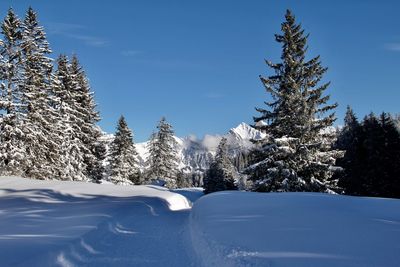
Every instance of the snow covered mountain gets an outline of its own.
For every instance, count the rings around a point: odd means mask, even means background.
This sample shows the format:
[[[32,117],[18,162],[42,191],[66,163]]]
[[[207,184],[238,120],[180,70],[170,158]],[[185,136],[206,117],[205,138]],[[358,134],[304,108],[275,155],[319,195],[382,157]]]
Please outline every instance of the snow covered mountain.
[[[230,156],[233,158],[239,155],[240,153],[248,151],[252,146],[251,139],[259,139],[266,135],[256,130],[246,123],[241,123],[236,127],[231,129],[224,135],[206,135],[201,139],[194,136],[189,136],[181,138],[176,136],[177,145],[176,149],[178,158],[179,169],[186,173],[197,172],[204,172],[209,166],[213,159],[217,149],[217,147],[222,137],[226,137],[228,141],[229,151]],[[135,145],[139,156],[140,166],[142,170],[146,168],[146,162],[148,155],[147,142],[138,143]],[[113,139],[113,135],[108,134],[103,137],[103,139],[106,143],[110,143]]]

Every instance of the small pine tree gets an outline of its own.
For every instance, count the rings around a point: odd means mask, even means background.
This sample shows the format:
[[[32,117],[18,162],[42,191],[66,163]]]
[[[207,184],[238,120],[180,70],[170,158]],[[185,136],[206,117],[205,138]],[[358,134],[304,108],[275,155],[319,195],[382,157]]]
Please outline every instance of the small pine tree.
[[[266,89],[272,96],[273,102],[266,102],[267,108],[255,108],[262,115],[254,118],[255,123],[254,128],[267,133],[266,137],[254,142],[259,146],[252,157],[255,161],[246,171],[254,182],[254,190],[259,191],[318,191],[329,192],[337,187],[337,181],[332,179],[335,159],[342,156],[343,152],[332,149],[332,142],[335,135],[327,129],[336,121],[334,113],[324,116],[324,114],[336,108],[337,104],[328,105],[329,95],[323,96],[324,91],[328,88],[329,83],[318,85],[327,69],[321,66],[319,56],[307,61],[305,60],[307,37],[300,25],[296,23],[294,15],[288,10],[285,16],[285,20],[282,24],[282,34],[275,36],[276,41],[282,45],[282,62],[277,64],[267,61],[268,66],[274,70],[275,74],[267,78],[261,77],[260,78]]]
[[[183,188],[192,187],[192,182],[190,180],[191,177],[187,174],[186,174],[181,171],[180,170],[177,174],[176,179],[177,188]]]
[[[174,137],[174,133],[171,125],[167,123],[165,118],[162,117],[157,127],[158,131],[152,135],[150,141],[148,145],[149,155],[149,176],[148,178],[150,181],[160,179],[165,180],[167,188],[176,188],[177,184],[176,183],[177,174],[178,174],[176,158],[176,149],[177,143]]]
[[[356,116],[354,112],[350,106],[347,106],[347,108],[344,120],[344,126],[341,130],[338,137],[336,142],[336,146],[337,148],[342,150],[346,150],[354,140],[356,137],[357,131],[360,125]]]
[[[116,184],[139,184],[140,182],[139,178],[140,178],[138,167],[137,154],[133,141],[133,135],[131,130],[129,129],[124,117],[122,115],[119,120],[114,140],[111,144],[110,151],[110,167],[111,171],[110,176],[111,181]]]
[[[106,161],[107,154],[106,143],[102,140],[99,137],[94,145],[94,155],[96,159],[92,168],[91,175],[92,180],[97,183],[100,183],[103,178],[104,178],[106,171],[104,164],[105,159]]]
[[[211,164],[209,170],[207,170],[204,180],[205,193],[209,193],[218,191],[229,190],[237,190],[236,182],[237,174],[235,169],[233,165],[228,156],[227,147],[227,138],[222,138],[218,146],[217,152],[214,160]]]

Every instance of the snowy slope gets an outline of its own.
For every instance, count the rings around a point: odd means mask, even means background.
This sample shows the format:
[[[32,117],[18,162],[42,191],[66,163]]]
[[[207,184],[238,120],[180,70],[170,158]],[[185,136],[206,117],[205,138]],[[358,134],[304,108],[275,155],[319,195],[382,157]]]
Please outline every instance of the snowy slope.
[[[194,204],[190,218],[190,225],[193,247],[200,265],[207,266],[270,266],[281,267],[285,266],[308,267],[312,266],[325,267],[395,267],[400,265],[400,200],[371,198],[364,198],[312,193],[272,193],[222,192],[204,196]]]
[[[81,266],[173,266],[180,267],[237,266],[354,267],[396,267],[400,261],[400,200],[372,198],[363,198],[311,193],[256,193],[229,191],[202,196],[201,190],[193,188],[170,191],[156,186],[122,186],[75,182],[41,181],[0,176],[0,266],[27,266],[31,267],[58,266],[66,267]]]
[[[187,247],[184,231],[191,204],[183,194],[190,196],[193,200],[200,196],[199,191],[194,188],[187,192],[180,190],[182,194],[174,193],[160,187],[152,186],[120,186],[89,183],[33,180],[11,177],[0,177],[0,266],[69,266],[166,266],[186,266],[191,262],[189,254],[185,252]]]

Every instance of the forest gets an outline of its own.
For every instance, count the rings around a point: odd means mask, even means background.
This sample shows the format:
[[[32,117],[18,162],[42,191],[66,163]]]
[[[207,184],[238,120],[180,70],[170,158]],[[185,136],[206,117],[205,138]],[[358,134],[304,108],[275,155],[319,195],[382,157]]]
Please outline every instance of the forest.
[[[279,62],[266,61],[271,75],[259,77],[266,91],[265,106],[256,108],[257,115],[253,119],[253,128],[264,134],[261,138],[254,139],[251,151],[239,155],[235,158],[229,157],[227,140],[222,138],[212,162],[204,174],[201,184],[207,193],[225,190],[243,190],[263,192],[321,192],[365,196],[400,198],[400,136],[397,117],[382,111],[381,115],[369,114],[360,120],[349,106],[343,123],[336,122],[335,110],[340,103],[330,103],[330,96],[327,91],[331,84],[323,78],[328,69],[321,62],[320,56],[310,57],[307,53],[308,34],[296,20],[294,14],[288,10],[281,26],[281,32],[274,37],[282,52]],[[147,145],[149,155],[144,168],[140,168],[132,131],[123,116],[118,120],[113,140],[109,145],[102,140],[105,134],[98,125],[100,115],[91,86],[77,55],[60,55],[54,59],[44,28],[40,24],[35,11],[30,7],[22,19],[11,8],[1,24],[0,63],[0,176],[19,176],[43,180],[52,179],[101,183],[105,181],[123,185],[162,184],[169,188],[198,186],[193,180],[194,173],[186,173],[179,169],[176,159],[176,142],[172,125],[162,116]]]

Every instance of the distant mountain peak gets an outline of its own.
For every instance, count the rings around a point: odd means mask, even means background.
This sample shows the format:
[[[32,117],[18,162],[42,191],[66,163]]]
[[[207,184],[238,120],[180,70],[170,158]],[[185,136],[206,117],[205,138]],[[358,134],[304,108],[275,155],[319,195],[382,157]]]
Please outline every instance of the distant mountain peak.
[[[198,171],[202,172],[208,168],[212,161],[222,136],[228,139],[229,154],[233,157],[245,151],[249,151],[253,147],[252,139],[260,139],[266,135],[255,129],[246,123],[242,122],[236,127],[231,129],[224,135],[210,135],[206,134],[202,139],[198,139],[194,136],[189,136],[182,138],[174,137],[177,143],[176,147],[178,164],[179,168],[185,172]],[[138,153],[138,158],[140,167],[143,171],[146,167],[146,163],[148,156],[148,141],[140,143],[136,143],[135,146]],[[114,134],[105,134],[102,138],[107,145],[107,149],[114,138]]]
[[[242,122],[236,127],[229,130],[228,135],[231,135],[235,136],[236,139],[240,140],[244,140],[259,139],[265,136],[266,135],[257,130],[252,127],[246,123]]]

